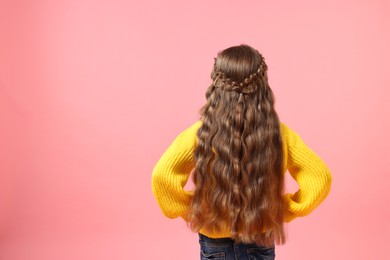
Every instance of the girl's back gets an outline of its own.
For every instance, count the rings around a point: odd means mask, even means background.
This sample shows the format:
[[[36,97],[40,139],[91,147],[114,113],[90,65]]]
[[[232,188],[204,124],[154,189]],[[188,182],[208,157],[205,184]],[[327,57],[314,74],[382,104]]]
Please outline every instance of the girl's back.
[[[200,110],[201,118],[177,137],[158,162],[153,171],[152,186],[154,196],[167,217],[182,217],[187,221],[192,230],[200,234],[201,255],[208,256],[225,255],[228,259],[231,252],[238,254],[238,245],[252,252],[266,250],[269,258],[250,258],[254,259],[274,259],[274,244],[285,244],[284,222],[288,222],[297,217],[309,214],[328,194],[331,183],[331,176],[326,165],[302,140],[294,131],[280,121],[274,107],[274,95],[268,83],[267,66],[261,54],[250,46],[241,45],[226,49],[218,54],[211,75],[212,83],[206,92],[207,103]],[[285,194],[284,187],[285,173],[288,170],[301,188],[295,194]],[[185,191],[184,187],[192,170],[195,189],[191,192]],[[228,244],[232,246],[229,250],[218,246]]]

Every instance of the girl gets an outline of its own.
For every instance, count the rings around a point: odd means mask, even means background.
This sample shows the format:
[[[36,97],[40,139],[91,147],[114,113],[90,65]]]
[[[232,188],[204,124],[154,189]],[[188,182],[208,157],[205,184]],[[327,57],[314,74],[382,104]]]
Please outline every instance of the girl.
[[[295,218],[305,216],[314,210],[328,195],[331,185],[331,176],[327,166],[302,140],[297,133],[280,121],[274,107],[274,95],[268,83],[267,66],[263,57],[258,51],[247,45],[229,47],[218,54],[211,74],[212,82],[206,93],[207,102],[200,110],[200,119],[178,135],[156,164],[152,176],[152,191],[163,213],[170,218],[182,217],[189,225],[192,230],[199,233],[200,251],[201,259],[274,259],[275,255],[274,244],[285,244],[284,222],[290,222]],[[298,183],[300,189],[293,194],[285,193],[284,188],[285,173],[287,170]],[[193,169],[194,191],[185,191],[184,187]]]

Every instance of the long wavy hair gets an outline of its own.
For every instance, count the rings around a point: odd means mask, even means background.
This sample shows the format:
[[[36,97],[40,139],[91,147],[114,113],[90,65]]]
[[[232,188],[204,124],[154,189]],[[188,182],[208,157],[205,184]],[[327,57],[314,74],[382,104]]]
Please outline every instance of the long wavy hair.
[[[279,118],[274,108],[274,95],[268,83],[267,72],[267,66],[261,54],[253,48],[247,45],[241,45],[228,48],[218,53],[211,75],[212,83],[206,91],[207,102],[200,110],[202,125],[197,132],[198,142],[195,152],[195,167],[193,177],[195,188],[188,217],[188,222],[192,230],[196,232],[202,229],[212,232],[229,231],[232,238],[239,242],[266,245],[281,244],[285,243],[285,233],[283,223],[284,202],[283,204],[284,185],[282,141]]]

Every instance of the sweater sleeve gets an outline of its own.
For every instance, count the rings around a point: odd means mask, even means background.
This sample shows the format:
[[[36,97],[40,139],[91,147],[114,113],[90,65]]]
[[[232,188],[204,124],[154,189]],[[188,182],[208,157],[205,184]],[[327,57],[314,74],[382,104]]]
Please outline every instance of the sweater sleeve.
[[[314,210],[327,196],[330,190],[332,181],[332,177],[327,166],[302,140],[299,135],[284,124],[281,124],[285,134],[285,140],[287,147],[287,169],[300,188],[294,194],[288,193],[284,196],[286,204],[285,221],[289,222],[298,217],[306,216]]]
[[[194,155],[194,150],[197,142],[197,138],[196,134],[201,122],[200,120],[179,134],[165,152],[154,167],[152,175],[152,191],[155,198],[164,215],[170,218],[175,218],[180,216],[184,218],[185,214],[188,212],[193,192],[184,190],[184,187],[189,177],[192,170],[195,166]]]

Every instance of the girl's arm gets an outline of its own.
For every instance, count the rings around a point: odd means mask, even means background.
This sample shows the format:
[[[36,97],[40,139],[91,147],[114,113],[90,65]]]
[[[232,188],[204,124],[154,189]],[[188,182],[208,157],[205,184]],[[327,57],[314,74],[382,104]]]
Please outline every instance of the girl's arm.
[[[194,157],[194,150],[197,142],[196,135],[198,129],[202,121],[198,121],[179,134],[164,153],[155,166],[152,175],[152,191],[155,198],[164,215],[170,218],[175,218],[180,216],[184,218],[185,214],[188,212],[192,196],[192,192],[183,190],[192,170],[195,166]]]
[[[287,168],[291,175],[298,184],[300,188],[294,194],[288,193],[285,196],[286,208],[285,217],[285,221],[289,222],[295,218],[305,216],[312,212],[327,196],[330,190],[332,181],[332,177],[328,168],[321,158],[314,153],[302,140],[298,134],[282,123],[282,128],[285,134],[285,140],[287,147]]]

